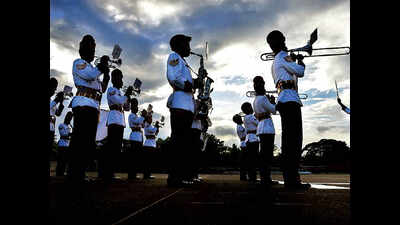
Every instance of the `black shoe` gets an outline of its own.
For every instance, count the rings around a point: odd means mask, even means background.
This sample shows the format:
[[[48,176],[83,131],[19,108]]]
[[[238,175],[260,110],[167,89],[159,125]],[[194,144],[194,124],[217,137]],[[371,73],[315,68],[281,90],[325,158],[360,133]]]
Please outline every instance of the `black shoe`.
[[[308,183],[298,183],[294,184],[285,184],[285,188],[293,190],[307,190],[311,188],[311,185]]]

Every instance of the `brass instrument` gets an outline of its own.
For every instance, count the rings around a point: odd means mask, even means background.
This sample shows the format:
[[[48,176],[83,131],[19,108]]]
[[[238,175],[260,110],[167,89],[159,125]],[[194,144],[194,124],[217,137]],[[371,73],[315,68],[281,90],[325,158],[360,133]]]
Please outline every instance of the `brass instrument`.
[[[141,87],[142,83],[138,78],[136,78],[133,84],[134,85],[124,85],[122,88],[122,90],[125,94],[126,92],[128,88],[128,87],[132,86],[133,88],[132,95],[131,93],[131,98],[135,97],[140,95],[141,91]]]
[[[108,67],[114,69],[121,66],[122,64],[122,59],[119,58],[122,51],[122,50],[118,44],[117,44],[113,46],[115,47],[114,48],[112,53],[112,57],[110,57]],[[95,58],[94,64],[97,66],[100,62],[100,58],[102,57],[95,56],[96,60]]]
[[[246,96],[252,98],[256,96],[256,92],[254,91],[247,91],[246,94]],[[299,98],[304,100],[308,98],[308,95],[304,93],[298,93],[299,97]],[[279,92],[276,90],[272,90],[274,91],[266,91],[266,94],[276,94]]]
[[[201,85],[198,88],[198,94],[197,99],[200,100],[200,104],[198,114],[202,118],[201,121],[203,129],[203,132],[206,132],[208,128],[212,126],[212,123],[209,117],[210,110],[212,110],[212,101],[210,95],[213,90],[210,85],[215,81],[213,79],[209,77],[204,68],[204,64],[203,55],[192,52],[189,53],[191,54],[200,57],[200,65],[197,76],[200,81]],[[206,56],[206,60],[208,56],[208,44],[206,41],[206,48],[205,46]]]
[[[294,52],[298,52],[302,51],[308,53],[308,57],[307,55],[303,56],[304,58],[309,57],[316,57],[331,56],[346,55],[350,54],[350,47],[346,46],[341,47],[337,47],[317,48],[312,48],[313,43],[317,40],[317,29],[315,29],[310,36],[310,39],[305,46],[298,48],[287,50],[292,54],[294,54]],[[315,55],[311,54],[316,51],[327,50],[340,50],[338,49],[342,50],[346,49],[348,50],[340,53],[319,54]],[[275,54],[274,52],[270,52],[268,53],[264,53],[260,55],[261,60],[264,61],[274,60]]]

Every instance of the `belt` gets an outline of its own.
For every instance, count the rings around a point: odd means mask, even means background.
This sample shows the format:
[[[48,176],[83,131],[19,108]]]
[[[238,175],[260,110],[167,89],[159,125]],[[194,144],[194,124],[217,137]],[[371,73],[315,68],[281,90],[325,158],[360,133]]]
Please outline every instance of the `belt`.
[[[287,89],[291,89],[296,90],[296,88],[295,81],[293,80],[289,80],[285,81],[278,81],[277,85],[278,93],[279,94],[282,90]]]
[[[122,112],[123,112],[123,108],[122,105],[115,105],[117,104],[109,106],[110,110],[116,110]]]
[[[60,139],[69,140],[71,138],[68,136],[60,136]]]
[[[140,132],[141,130],[141,128],[139,127],[131,127],[132,132]]]
[[[247,131],[247,134],[256,134],[256,130],[250,130],[252,131]]]
[[[146,137],[146,139],[155,139],[155,135],[145,135]]]
[[[264,113],[255,113],[255,118],[256,116],[257,120],[261,121],[265,119],[271,118],[271,117],[270,113],[266,112],[262,112]]]
[[[76,96],[82,96],[93,99],[94,100],[100,102],[101,100],[102,94],[98,91],[92,88],[90,88],[82,86],[77,86],[77,91]]]

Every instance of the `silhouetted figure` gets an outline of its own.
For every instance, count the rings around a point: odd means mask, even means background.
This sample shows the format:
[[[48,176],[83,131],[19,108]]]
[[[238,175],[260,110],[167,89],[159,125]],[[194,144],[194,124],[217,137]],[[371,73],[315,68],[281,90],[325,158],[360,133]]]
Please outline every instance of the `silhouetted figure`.
[[[137,173],[142,169],[143,165],[141,158],[142,154],[143,142],[143,133],[142,129],[144,126],[145,118],[143,117],[146,113],[142,113],[142,115],[137,115],[138,109],[138,100],[135,98],[131,98],[131,113],[128,118],[128,123],[131,130],[130,139],[129,137],[130,143],[130,147],[127,151],[127,157],[128,179],[133,180],[137,179]]]
[[[274,96],[266,96],[265,83],[261,76],[256,76],[253,80],[253,85],[256,95],[253,105],[255,116],[259,122],[257,126],[257,133],[256,133],[260,140],[259,166],[260,170],[260,175],[261,183],[269,186],[278,182],[272,182],[271,175],[271,170],[273,155],[274,146],[275,130],[273,122],[270,114],[276,114]]]
[[[190,156],[187,150],[188,146],[191,146],[191,126],[193,121],[194,115],[193,79],[192,78],[191,73],[184,58],[190,56],[190,45],[191,37],[179,34],[172,37],[170,41],[170,47],[173,52],[169,55],[167,63],[167,80],[173,89],[173,93],[168,97],[167,106],[170,110],[171,134],[171,140],[169,150],[169,169],[167,182],[169,186],[181,186],[185,184],[184,180],[188,181],[192,180],[190,170]]]
[[[337,100],[343,111],[347,113],[348,114],[350,114],[350,108],[347,107],[343,104],[342,103],[340,98],[337,98]]]
[[[240,154],[239,158],[240,172],[240,180],[245,181],[247,181],[248,180],[247,175],[247,171],[248,169],[246,165],[246,158],[248,151],[247,153],[246,143],[245,138],[246,140],[246,129],[242,126],[243,122],[241,117],[239,114],[235,114],[233,117],[233,123],[234,121],[237,125],[236,130],[238,136],[240,140]]]
[[[159,127],[155,126],[152,125],[152,113],[147,113],[147,114],[145,118],[145,123],[144,132],[146,139],[143,145],[143,159],[143,179],[154,179],[154,177],[150,175],[155,167],[155,163],[153,162],[157,162],[156,158],[157,156],[156,149],[156,135],[157,137],[159,131]]]
[[[132,86],[129,86],[125,94],[126,95],[122,95],[120,90],[123,85],[123,75],[120,69],[116,69],[111,72],[111,81],[113,86],[108,88],[107,93],[107,98],[108,104],[110,111],[107,118],[107,142],[103,152],[102,153],[102,159],[100,165],[102,168],[101,178],[107,183],[120,180],[119,178],[115,177],[115,173],[117,166],[121,153],[123,138],[124,128],[126,127],[124,111],[130,111],[130,95],[132,94],[133,88]]]
[[[64,176],[68,162],[69,158],[69,145],[70,139],[72,132],[72,128],[70,123],[73,117],[73,114],[70,110],[66,115],[64,119],[64,123],[61,123],[58,128],[59,130],[60,138],[58,142],[57,155],[57,157],[56,176]]]
[[[74,61],[72,70],[74,83],[77,89],[77,93],[71,101],[71,105],[74,117],[73,131],[70,142],[70,172],[67,178],[76,183],[81,183],[85,181],[86,171],[92,157],[91,153],[93,153],[96,146],[96,138],[97,126],[99,118],[101,98],[107,87],[110,77],[108,64],[109,56],[102,56],[99,64],[95,67],[90,63],[94,60],[96,43],[94,39],[91,35],[85,35],[80,42],[79,49],[80,58]],[[102,82],[99,77],[104,74]]]
[[[203,127],[202,128],[201,118],[199,118],[200,102],[200,100],[196,99],[195,102],[195,110],[194,119],[192,123],[191,129],[192,135],[191,133],[192,138],[191,142],[193,147],[189,149],[192,151],[191,156],[192,165],[193,181],[198,182],[200,182],[199,175],[199,171],[201,163],[201,134]]]
[[[281,168],[283,171],[284,182],[286,188],[303,189],[311,188],[309,184],[302,184],[298,170],[302,149],[303,134],[301,109],[302,105],[298,94],[297,79],[304,76],[305,65],[302,60],[303,59],[302,55],[299,55],[295,58],[288,55],[288,50],[285,44],[285,37],[280,31],[274,30],[268,34],[267,41],[275,56],[272,66],[272,74],[275,86],[278,90],[279,95],[277,99],[276,109],[279,113],[281,117],[282,133],[282,147],[281,145],[282,155]]]
[[[241,109],[244,114],[246,114],[244,117],[244,126],[246,130],[246,140],[245,138],[246,143],[247,153],[246,162],[246,166],[248,170],[248,175],[250,183],[251,182],[256,182],[257,180],[257,173],[256,168],[258,159],[259,143],[259,139],[256,134],[257,130],[257,127],[259,122],[253,114],[253,110],[252,105],[248,102],[246,102],[242,104]]]
[[[50,98],[50,114],[49,118],[50,122],[49,145],[48,154],[48,178],[50,178],[50,157],[52,153],[52,149],[55,135],[55,131],[56,117],[58,117],[61,115],[63,108],[64,110],[63,99],[64,101],[64,96],[63,92],[58,92],[53,101]],[[50,91],[50,95],[52,93],[54,94],[56,87],[57,89],[58,82],[51,79],[52,86]]]

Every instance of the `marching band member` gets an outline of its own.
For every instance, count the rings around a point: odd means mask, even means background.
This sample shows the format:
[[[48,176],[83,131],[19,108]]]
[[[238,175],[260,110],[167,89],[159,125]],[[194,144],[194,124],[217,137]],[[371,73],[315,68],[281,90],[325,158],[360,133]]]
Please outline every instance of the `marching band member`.
[[[145,119],[146,123],[145,124],[144,131],[146,139],[143,145],[143,155],[144,163],[142,169],[143,167],[143,179],[155,179],[153,178],[155,177],[151,176],[151,172],[154,167],[154,163],[156,155],[156,135],[157,137],[159,131],[159,127],[157,126],[153,126],[152,123],[152,113],[148,113]]]
[[[116,163],[121,152],[123,137],[124,128],[126,127],[125,120],[124,111],[130,111],[130,95],[132,94],[133,88],[132,86],[129,86],[124,96],[122,96],[120,90],[123,85],[123,75],[120,69],[114,69],[111,73],[111,81],[113,86],[108,88],[107,93],[107,99],[110,110],[108,114],[107,123],[107,143],[103,153],[102,162],[103,171],[102,176],[105,182],[109,183],[113,180],[117,179],[114,175],[116,168]]]
[[[304,76],[305,65],[301,59],[305,58],[301,55],[294,57],[288,55],[288,50],[285,43],[285,37],[280,31],[274,30],[267,35],[267,42],[275,55],[271,70],[272,70],[272,75],[275,85],[278,90],[279,95],[277,99],[276,110],[279,111],[281,117],[282,133],[282,163],[281,167],[283,171],[284,183],[286,188],[302,189],[306,189],[310,188],[310,184],[302,184],[300,178],[298,171],[299,169],[299,163],[302,151],[303,134],[301,109],[302,105],[298,93],[297,79]],[[297,57],[297,64],[295,61]]]
[[[235,114],[233,117],[233,123],[234,121],[237,125],[236,130],[238,136],[240,140],[240,180],[245,181],[247,180],[247,173],[246,158],[247,152],[245,138],[246,140],[246,129],[242,126],[243,122],[241,117],[239,114]]]
[[[129,127],[130,127],[132,131],[130,135],[130,149],[128,149],[128,166],[127,164],[128,172],[128,179],[137,179],[138,170],[142,168],[140,159],[142,154],[143,140],[143,134],[142,129],[144,126],[144,118],[145,112],[140,116],[137,115],[138,109],[138,100],[135,98],[131,98],[131,113],[128,118]]]
[[[169,155],[170,159],[169,161],[170,165],[167,182],[169,186],[181,186],[185,184],[184,180],[190,180],[191,176],[188,172],[190,155],[189,157],[187,150],[187,146],[190,146],[191,134],[190,130],[193,121],[194,113],[193,80],[189,69],[184,57],[188,57],[190,54],[190,45],[191,37],[180,34],[173,36],[170,40],[170,47],[173,52],[169,55],[167,63],[167,80],[173,89],[173,93],[168,97],[167,106],[170,110],[171,132],[171,146]]]
[[[259,144],[259,139],[256,134],[257,130],[258,123],[259,123],[255,116],[253,114],[253,110],[252,105],[248,102],[246,102],[242,104],[241,108],[242,112],[246,114],[244,118],[244,126],[246,130],[246,139],[245,139],[247,151],[247,156],[246,165],[247,165],[249,181],[252,182],[256,182],[257,180],[257,176],[256,167],[258,158]]]
[[[72,120],[73,114],[70,110],[66,115],[64,119],[64,123],[61,123],[58,128],[59,130],[60,138],[58,142],[57,161],[56,172],[56,176],[64,176],[65,171],[67,163],[68,163],[69,145],[69,141],[71,134],[72,128],[70,124],[71,120]]]
[[[253,80],[253,84],[256,95],[253,105],[255,116],[259,122],[257,128],[257,133],[256,133],[260,140],[260,165],[259,163],[261,183],[269,186],[273,183],[271,177],[271,166],[273,157],[275,130],[273,122],[271,118],[271,113],[276,115],[275,103],[274,98],[275,97],[271,96],[271,101],[266,97],[265,82],[261,76],[256,76]],[[275,185],[278,182],[274,182]]]
[[[101,57],[99,64],[95,67],[91,64],[95,56],[95,50],[96,44],[94,38],[90,35],[85,35],[80,42],[79,49],[80,58],[75,60],[73,63],[72,71],[74,83],[77,89],[77,93],[72,100],[71,105],[74,117],[73,131],[70,142],[70,173],[68,176],[71,181],[80,183],[85,181],[85,175],[86,169],[90,161],[90,154],[96,146],[96,134],[100,111],[99,110],[102,93],[104,93],[108,84],[110,78],[108,65],[109,57],[105,56]],[[104,75],[102,82],[99,78],[103,73]]]
[[[202,127],[201,120],[198,115],[198,111],[200,106],[200,100],[196,99],[195,102],[195,113],[191,128],[191,133],[192,138],[191,142],[193,147],[191,150],[192,150],[191,156],[193,165],[192,164],[193,181],[197,182],[200,181],[199,177],[198,172],[200,168],[201,156],[201,137]]]
[[[50,112],[49,119],[50,127],[48,143],[49,144],[48,149],[48,179],[50,179],[50,157],[52,150],[55,134],[55,128],[56,116],[60,116],[62,111],[64,107],[62,103],[63,101],[63,93],[58,93],[54,99],[55,100],[51,100],[51,98],[54,94],[58,86],[58,81],[53,76],[50,80],[49,96],[50,102]],[[59,104],[58,109],[57,106],[58,102]]]

